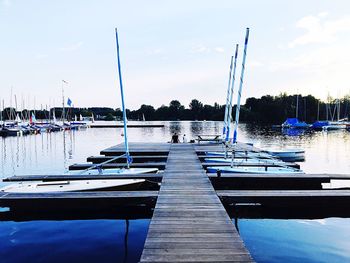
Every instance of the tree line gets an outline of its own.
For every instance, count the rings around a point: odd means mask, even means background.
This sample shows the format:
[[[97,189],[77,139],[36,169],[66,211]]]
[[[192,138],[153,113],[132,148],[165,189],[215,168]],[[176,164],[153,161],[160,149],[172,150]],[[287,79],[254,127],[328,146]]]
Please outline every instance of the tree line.
[[[305,121],[311,123],[317,120],[336,119],[337,115],[337,110],[336,105],[340,105],[340,118],[349,118],[350,106],[350,97],[346,96],[339,100],[329,97],[326,103],[320,100],[311,95],[304,96],[300,95],[289,95],[282,93],[277,96],[266,95],[259,98],[252,97],[247,99],[244,105],[241,106],[240,119],[243,122],[270,124],[280,124],[287,118],[298,116],[299,120]],[[210,120],[219,121],[223,120],[225,111],[225,105],[219,105],[217,102],[212,105],[205,104],[194,98],[187,107],[183,105],[177,100],[172,100],[169,105],[165,105],[155,108],[151,105],[142,104],[138,110],[126,110],[128,120],[145,120],[149,121],[166,120]],[[88,108],[66,108],[66,119],[74,119],[74,115],[88,117],[94,116],[97,120],[122,120],[122,112],[120,108],[115,109],[106,107],[92,107]],[[54,111],[56,118],[61,118],[62,114],[62,108],[57,107],[49,110],[35,110],[35,117],[38,119],[47,119],[52,118]],[[27,109],[19,112],[12,108],[5,108],[2,112],[2,120],[10,119],[12,111],[12,117],[14,112],[24,116],[29,116]],[[235,111],[235,105],[232,110]],[[233,112],[233,119],[235,115]]]

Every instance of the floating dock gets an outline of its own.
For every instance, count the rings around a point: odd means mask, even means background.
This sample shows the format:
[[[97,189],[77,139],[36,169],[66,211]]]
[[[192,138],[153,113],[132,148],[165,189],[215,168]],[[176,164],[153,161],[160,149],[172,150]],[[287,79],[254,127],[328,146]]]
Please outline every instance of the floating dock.
[[[333,180],[350,180],[350,175],[314,174],[209,174],[205,173],[204,154],[208,151],[224,151],[223,145],[217,144],[209,144],[130,143],[130,152],[134,159],[133,167],[157,167],[165,171],[155,174],[121,175],[72,175],[68,174],[52,175],[13,176],[2,180],[9,182],[32,181],[51,181],[109,179],[144,179],[156,185],[156,190],[112,191],[32,194],[20,194],[0,193],[0,206],[11,208],[3,218],[22,220],[29,218],[52,218],[52,213],[68,209],[78,218],[77,209],[85,207],[97,212],[98,216],[104,215],[113,217],[117,216],[105,211],[109,209],[120,211],[123,216],[137,218],[135,211],[145,212],[140,218],[151,217],[151,222],[140,262],[249,262],[253,261],[231,219],[240,217],[259,218],[263,216],[274,218],[314,218],[318,216],[349,216],[344,207],[350,206],[350,189],[324,190],[322,184],[329,183]],[[124,146],[120,144],[101,151],[102,156],[91,156],[86,160],[90,163],[72,165],[70,169],[81,170],[106,161],[115,156],[124,154]],[[259,152],[260,150],[251,146],[243,144],[238,146],[241,152]],[[125,160],[121,158],[112,163],[106,164],[103,167],[122,167]],[[42,211],[51,209],[50,214],[40,213],[29,214],[29,210]],[[82,217],[89,217],[86,212]],[[161,183],[160,189],[157,183]]]

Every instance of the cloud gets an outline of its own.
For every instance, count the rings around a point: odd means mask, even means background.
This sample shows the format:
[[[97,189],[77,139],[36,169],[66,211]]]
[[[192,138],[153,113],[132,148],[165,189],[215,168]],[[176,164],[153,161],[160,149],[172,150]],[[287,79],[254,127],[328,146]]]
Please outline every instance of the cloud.
[[[348,43],[340,43],[340,44],[318,48],[312,50],[304,53],[302,53],[287,61],[278,62],[274,62],[270,63],[269,69],[274,72],[276,71],[293,70],[298,69],[310,72],[314,72],[322,70],[326,72],[332,70],[336,70],[341,71],[345,70],[349,67],[350,61],[350,55],[348,51]]]
[[[223,53],[225,52],[225,49],[222,47],[213,47],[215,48],[205,46],[203,45],[196,45],[198,46],[194,46],[191,50],[191,53],[208,53],[212,52]]]
[[[225,52],[224,48],[220,47],[215,47],[214,50],[219,53],[221,53]]]
[[[84,43],[80,41],[80,42],[75,43],[68,46],[66,46],[59,49],[62,51],[74,51],[80,49],[83,44]]]
[[[158,55],[163,54],[165,53],[164,49],[160,48],[157,48],[155,49],[150,50],[146,53],[149,55]]]
[[[1,1],[2,5],[6,6],[10,6],[12,4],[10,0],[3,0]]]
[[[203,45],[198,45],[196,46],[191,49],[191,53],[208,53],[210,52],[210,48]]]
[[[328,16],[328,12],[321,12],[316,16],[320,17],[324,17]]]
[[[350,16],[345,16],[345,17],[333,20],[325,20],[325,16],[326,18],[329,13],[323,12],[315,16],[310,15],[302,18],[296,23],[296,27],[306,30],[306,32],[289,43],[288,46],[289,48],[293,48],[299,45],[305,45],[315,43],[331,43],[335,42],[338,38],[338,34],[344,32],[350,31]]]

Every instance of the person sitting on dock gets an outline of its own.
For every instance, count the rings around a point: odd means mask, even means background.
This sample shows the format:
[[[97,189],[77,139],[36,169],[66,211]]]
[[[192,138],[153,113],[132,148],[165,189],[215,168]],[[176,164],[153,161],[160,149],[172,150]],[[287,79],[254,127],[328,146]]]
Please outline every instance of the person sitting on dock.
[[[183,141],[183,143],[187,143],[188,142],[187,139],[186,134],[184,134],[182,139]]]
[[[180,141],[179,142],[179,137],[177,133],[174,133],[171,140],[171,143],[179,143]]]

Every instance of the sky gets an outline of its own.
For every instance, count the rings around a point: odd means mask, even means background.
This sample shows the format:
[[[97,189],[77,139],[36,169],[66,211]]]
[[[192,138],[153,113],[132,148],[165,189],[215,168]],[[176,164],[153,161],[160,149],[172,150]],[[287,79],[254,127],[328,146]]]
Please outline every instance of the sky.
[[[266,94],[277,95],[282,92],[312,95],[325,100],[328,94],[334,97],[343,96],[350,93],[349,77],[350,59],[350,1],[330,0],[261,1],[257,0],[234,1],[176,0],[121,1],[117,0],[85,1],[0,0],[0,99],[5,101],[5,106],[9,105],[11,94],[16,95],[18,108],[25,107],[58,106],[62,104],[62,84],[66,98],[70,98],[76,107],[98,106],[121,107],[116,57],[115,28],[118,27],[122,72],[126,106],[131,109],[137,109],[142,104],[150,104],[156,107],[176,99],[186,106],[195,98],[206,104],[225,103],[230,59],[237,42],[240,46],[236,79],[240,74],[245,31],[246,27],[250,27],[250,33],[243,89],[243,104],[247,97],[259,97]]]

